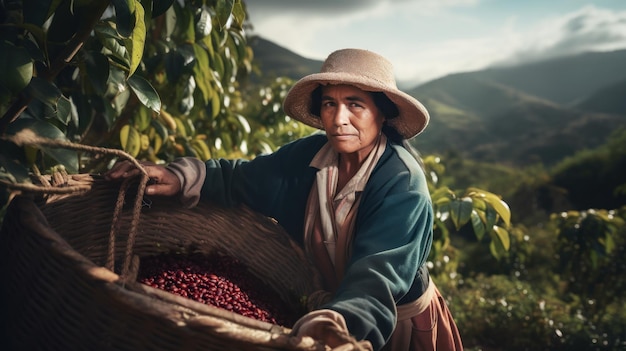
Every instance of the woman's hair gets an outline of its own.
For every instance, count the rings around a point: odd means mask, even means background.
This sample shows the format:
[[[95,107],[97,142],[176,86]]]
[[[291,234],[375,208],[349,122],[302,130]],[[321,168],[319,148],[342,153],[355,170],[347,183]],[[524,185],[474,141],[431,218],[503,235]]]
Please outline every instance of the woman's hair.
[[[399,115],[399,111],[395,103],[390,100],[387,95],[382,92],[370,92],[374,102],[379,111],[386,117],[382,127],[382,131],[390,141],[403,146],[418,162],[424,168],[422,159],[418,151],[393,127],[388,124],[387,120],[395,118]],[[321,111],[322,86],[320,85],[312,91],[310,111],[313,115],[320,117]]]

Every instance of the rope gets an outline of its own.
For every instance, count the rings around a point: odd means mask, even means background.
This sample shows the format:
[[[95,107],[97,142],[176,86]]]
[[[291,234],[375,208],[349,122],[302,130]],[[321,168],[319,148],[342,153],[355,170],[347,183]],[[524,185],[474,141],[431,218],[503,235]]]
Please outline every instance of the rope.
[[[120,187],[113,214],[111,227],[109,235],[109,239],[108,254],[106,263],[105,267],[110,270],[114,272],[115,250],[115,241],[116,233],[119,231],[120,221],[119,222],[121,211],[125,202],[126,191],[132,179],[128,178],[123,181]]]
[[[127,242],[121,275],[123,279],[129,272],[132,259],[132,252],[136,238],[143,198],[149,178],[147,172],[140,163],[131,155],[122,150],[105,148],[79,144],[64,140],[50,139],[38,136],[30,130],[25,129],[13,135],[5,136],[1,138],[20,146],[46,146],[64,148],[73,150],[117,156],[129,160],[142,173],[133,209],[133,214]],[[120,226],[119,221],[127,190],[133,179],[128,178],[121,184],[113,215],[109,239],[109,246],[105,268],[114,271],[115,261],[115,246],[116,236]],[[59,194],[80,193],[91,189],[91,185],[82,185],[62,187],[51,187],[49,182],[43,186],[25,183],[13,183],[0,180],[8,188],[36,193]]]
[[[61,188],[48,186],[40,186],[35,184],[25,183],[15,183],[9,182],[5,180],[0,179],[0,183],[9,188],[26,192],[48,194],[58,194],[79,193],[87,191],[91,189],[91,185],[84,185],[66,186]]]
[[[127,241],[127,245],[125,253],[124,265],[123,267],[121,276],[127,277],[132,259],[132,250],[134,246],[138,227],[140,214],[142,206],[143,196],[146,187],[150,177],[146,174],[142,174],[141,180],[139,186],[133,210],[133,215],[131,223],[131,229]]]

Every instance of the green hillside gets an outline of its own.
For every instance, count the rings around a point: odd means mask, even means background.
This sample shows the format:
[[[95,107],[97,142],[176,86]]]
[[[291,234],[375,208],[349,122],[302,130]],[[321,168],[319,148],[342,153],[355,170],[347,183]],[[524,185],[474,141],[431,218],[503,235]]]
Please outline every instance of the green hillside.
[[[579,103],[576,107],[586,111],[592,111],[622,115],[626,115],[626,79],[617,83],[604,87],[596,92],[586,99]]]
[[[409,92],[425,104],[432,116],[430,126],[415,141],[416,146],[424,153],[439,153],[451,151],[459,152],[464,156],[480,161],[506,163],[514,165],[524,165],[534,163],[550,165],[579,150],[595,147],[605,142],[606,136],[618,126],[626,124],[626,116],[587,112],[562,106],[555,103],[532,96],[496,82],[486,80],[473,73],[462,73],[448,76],[417,87]]]
[[[277,77],[287,77],[296,80],[308,74],[320,71],[322,61],[307,59],[273,43],[260,37],[256,36],[248,39],[248,43],[253,50],[254,54],[254,60],[258,68],[251,78],[254,82],[271,80]]]

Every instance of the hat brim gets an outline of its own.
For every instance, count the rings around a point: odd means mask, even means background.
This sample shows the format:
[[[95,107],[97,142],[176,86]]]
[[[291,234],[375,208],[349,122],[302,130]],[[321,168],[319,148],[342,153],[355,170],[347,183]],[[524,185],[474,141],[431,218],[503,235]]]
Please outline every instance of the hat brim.
[[[311,113],[312,93],[319,85],[334,85],[345,84],[355,86],[365,91],[376,92],[382,92],[397,106],[399,113],[397,117],[387,120],[388,125],[392,126],[401,135],[406,139],[410,139],[418,135],[427,127],[430,117],[426,108],[415,98],[397,89],[393,89],[381,82],[361,76],[340,72],[325,72],[308,75],[296,82],[289,91],[283,103],[283,109],[288,116],[308,125],[319,129],[323,129],[320,117]]]

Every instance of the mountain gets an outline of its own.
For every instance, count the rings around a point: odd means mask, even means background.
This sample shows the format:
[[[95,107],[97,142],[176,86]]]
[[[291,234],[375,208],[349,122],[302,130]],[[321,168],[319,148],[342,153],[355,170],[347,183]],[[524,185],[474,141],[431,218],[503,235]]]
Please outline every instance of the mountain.
[[[475,160],[516,165],[525,165],[539,162],[545,165],[551,165],[580,150],[597,146],[603,144],[610,133],[621,125],[626,126],[626,114],[620,115],[583,111],[567,107],[520,91],[503,84],[484,79],[474,73],[461,73],[434,80],[407,92],[417,98],[427,107],[431,115],[431,121],[426,131],[416,138],[414,143],[421,152],[427,154],[434,153],[438,154],[453,151]]]
[[[259,71],[251,77],[253,81],[267,81],[279,77],[288,77],[296,81],[306,75],[320,71],[323,62],[318,60],[307,59],[258,36],[254,36],[248,40],[248,43],[253,50],[254,56],[254,60],[257,65]]]
[[[489,68],[473,74],[483,79],[498,82],[524,92],[567,106],[571,106],[586,98],[592,93],[609,85],[617,83],[626,79],[626,50],[618,50],[610,52],[590,52],[509,67]]]
[[[603,144],[610,133],[621,126],[626,126],[626,72],[623,68],[626,57],[626,49],[603,53],[589,53],[515,66],[493,68],[477,71],[456,73],[430,81],[405,91],[422,102],[431,113],[431,121],[427,129],[412,141],[423,154],[441,154],[453,152],[478,161],[501,163],[521,166],[536,163],[551,165],[576,152]],[[307,74],[318,72],[323,62],[305,58],[257,36],[250,44],[254,50],[256,63],[263,74],[263,80],[280,74],[297,80]]]
[[[578,108],[587,111],[594,111],[615,114],[626,115],[626,79],[602,88],[595,92],[575,106]]]

